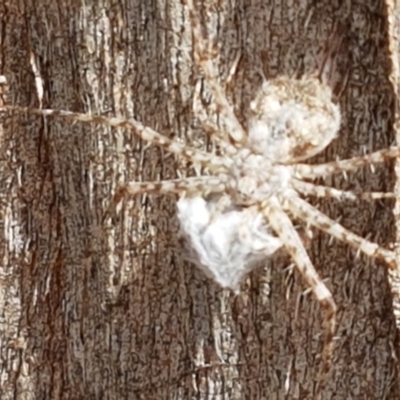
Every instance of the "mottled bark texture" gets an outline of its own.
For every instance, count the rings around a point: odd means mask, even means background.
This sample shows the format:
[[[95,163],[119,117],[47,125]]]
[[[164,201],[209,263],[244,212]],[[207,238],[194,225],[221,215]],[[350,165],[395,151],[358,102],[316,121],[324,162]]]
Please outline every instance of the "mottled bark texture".
[[[290,261],[270,263],[250,275],[239,297],[222,290],[191,265],[184,262],[177,234],[174,198],[142,196],[124,203],[116,216],[100,229],[101,218],[119,183],[134,180],[159,180],[193,172],[191,166],[137,140],[131,132],[25,115],[2,117],[1,146],[0,399],[312,399],[322,346],[321,307],[308,293],[296,270],[284,269]],[[7,77],[9,88],[3,88],[2,101],[30,106],[40,106],[32,60],[36,62],[44,88],[42,106],[108,115],[133,116],[168,136],[194,146],[205,147],[208,141],[192,113],[193,91],[199,77],[192,58],[190,25],[180,0],[90,0],[83,2],[75,0],[0,0],[1,73]],[[386,147],[394,142],[397,123],[396,100],[398,80],[398,4],[374,0],[358,1],[222,0],[214,3],[214,19],[204,21],[219,38],[221,79],[225,78],[239,51],[243,58],[228,90],[242,118],[264,71],[265,76],[306,73],[315,70],[319,51],[338,22],[343,25],[344,39],[339,58],[338,75],[343,122],[340,136],[318,160],[350,156]],[[316,231],[310,251],[317,269],[328,284],[339,307],[339,323],[332,370],[322,398],[349,399],[399,399],[396,307],[396,275],[389,277],[384,266],[363,257],[357,258],[355,252]],[[319,201],[318,206],[352,230],[388,247],[396,238],[391,202],[341,202]],[[348,189],[390,190],[395,182],[392,165],[329,180],[328,184]]]

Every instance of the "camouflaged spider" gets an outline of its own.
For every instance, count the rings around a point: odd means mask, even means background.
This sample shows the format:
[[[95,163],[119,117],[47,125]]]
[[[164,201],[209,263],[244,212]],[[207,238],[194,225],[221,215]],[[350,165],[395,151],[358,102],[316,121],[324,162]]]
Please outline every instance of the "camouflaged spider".
[[[222,286],[237,291],[244,276],[259,262],[283,248],[290,254],[298,270],[324,309],[326,335],[323,352],[323,370],[329,369],[336,324],[336,306],[330,292],[315,270],[299,234],[292,222],[293,217],[307,225],[313,226],[350,245],[369,256],[382,259],[391,267],[395,268],[395,254],[353,233],[328,217],[306,201],[301,196],[329,197],[349,200],[389,198],[394,196],[390,193],[361,193],[339,190],[314,184],[310,181],[346,171],[352,171],[364,166],[382,162],[400,155],[400,149],[395,147],[359,157],[316,165],[310,165],[301,163],[325,149],[336,136],[340,126],[340,109],[333,101],[331,88],[313,76],[296,79],[281,77],[265,82],[251,104],[247,132],[241,125],[218,79],[218,70],[214,64],[212,47],[203,34],[199,17],[192,0],[186,0],[192,25],[194,57],[220,114],[221,129],[210,129],[221,150],[220,156],[192,148],[164,136],[134,119],[113,118],[51,109],[34,109],[15,106],[1,106],[0,111],[24,112],[116,127],[131,129],[143,140],[162,147],[169,152],[206,167],[209,175],[156,182],[131,182],[121,187],[116,193],[114,205],[124,197],[141,194],[180,194],[177,204],[181,228],[189,243],[191,260]]]

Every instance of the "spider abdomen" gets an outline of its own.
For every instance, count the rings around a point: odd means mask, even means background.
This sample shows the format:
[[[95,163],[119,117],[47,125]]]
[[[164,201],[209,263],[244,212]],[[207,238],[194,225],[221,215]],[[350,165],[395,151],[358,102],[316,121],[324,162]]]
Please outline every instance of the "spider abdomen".
[[[340,127],[340,113],[339,106],[333,102],[331,89],[325,84],[314,78],[293,79],[286,77],[281,77],[264,83],[257,95],[250,105],[249,132],[248,147],[254,151],[281,163],[291,163],[307,159],[323,150],[336,136]]]

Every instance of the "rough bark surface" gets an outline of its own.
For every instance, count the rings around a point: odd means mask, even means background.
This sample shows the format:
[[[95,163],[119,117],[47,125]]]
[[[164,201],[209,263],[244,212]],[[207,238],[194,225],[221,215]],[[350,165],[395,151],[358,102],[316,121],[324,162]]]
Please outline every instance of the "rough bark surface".
[[[115,217],[100,229],[101,218],[119,183],[134,180],[159,180],[193,172],[189,165],[137,140],[131,132],[25,115],[2,117],[1,143],[0,388],[0,399],[308,399],[314,396],[322,346],[321,307],[309,294],[295,270],[283,270],[289,263],[270,263],[250,275],[239,297],[222,290],[191,265],[184,262],[177,234],[174,198],[144,196],[125,202]],[[8,79],[1,101],[31,106],[134,117],[169,137],[175,137],[193,146],[205,147],[208,141],[192,114],[193,88],[200,77],[192,59],[189,17],[180,1],[100,1],[0,0],[0,73]],[[240,51],[244,57],[229,89],[239,114],[243,116],[259,82],[257,72],[262,70],[267,77],[308,73],[315,69],[318,53],[337,22],[345,23],[338,73],[343,83],[340,100],[343,118],[340,137],[319,160],[350,156],[392,145],[398,120],[397,110],[398,4],[368,0],[360,2],[330,1],[221,0],[215,3],[214,19],[204,22],[218,34],[222,80]],[[396,317],[396,275],[390,281],[384,266],[363,257],[357,258],[354,251],[316,232],[310,252],[319,273],[328,283],[339,308],[339,324],[331,375],[322,395],[327,399],[399,399]],[[351,230],[387,246],[396,239],[391,203],[385,202],[340,203],[320,200],[318,206]],[[391,166],[332,179],[326,183],[346,189],[390,190],[395,181]],[[39,99],[35,77],[43,82],[43,100]]]

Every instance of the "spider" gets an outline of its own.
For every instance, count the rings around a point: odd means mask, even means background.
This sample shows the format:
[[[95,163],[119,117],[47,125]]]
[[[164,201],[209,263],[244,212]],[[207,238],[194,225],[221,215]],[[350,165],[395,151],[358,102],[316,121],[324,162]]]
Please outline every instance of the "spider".
[[[247,131],[240,123],[219,81],[211,41],[206,40],[193,0],[186,0],[192,26],[194,59],[202,74],[221,119],[221,128],[217,129],[205,121],[205,127],[220,147],[221,155],[189,147],[175,140],[170,139],[134,119],[111,118],[68,111],[49,109],[36,109],[11,105],[0,106],[0,111],[25,112],[45,116],[130,129],[143,140],[163,148],[170,153],[205,167],[207,174],[159,182],[131,182],[120,187],[114,198],[113,207],[125,197],[142,194],[180,194],[177,206],[181,229],[189,244],[189,258],[221,286],[238,291],[243,278],[257,263],[285,248],[301,275],[323,308],[325,336],[322,354],[322,372],[327,373],[333,350],[337,308],[331,293],[316,271],[307,252],[302,235],[291,221],[295,219],[316,228],[372,257],[385,261],[391,268],[395,268],[395,254],[351,232],[321,212],[301,197],[308,196],[355,200],[389,198],[394,197],[392,193],[364,193],[345,191],[314,184],[313,180],[383,162],[400,155],[400,148],[392,147],[363,156],[316,165],[305,164],[304,161],[324,150],[337,135],[340,127],[340,109],[334,102],[331,88],[317,77],[290,78],[279,77],[264,83],[250,105],[250,114]]]

